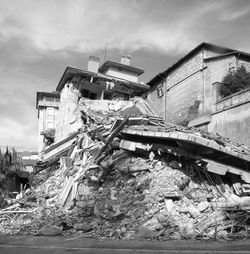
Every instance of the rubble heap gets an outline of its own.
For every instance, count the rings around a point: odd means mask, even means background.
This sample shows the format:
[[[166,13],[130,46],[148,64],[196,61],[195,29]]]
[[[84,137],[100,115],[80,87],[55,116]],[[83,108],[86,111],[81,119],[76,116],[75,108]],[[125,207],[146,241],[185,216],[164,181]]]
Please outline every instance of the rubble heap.
[[[234,167],[239,161],[245,165],[249,165],[249,152],[247,148],[227,140],[217,135],[213,135],[199,130],[168,124],[159,118],[146,115],[141,112],[146,109],[136,104],[130,107],[107,111],[94,109],[80,101],[75,116],[83,122],[81,128],[64,139],[47,148],[44,153],[44,160],[36,165],[36,173],[33,177],[33,187],[28,190],[12,205],[0,210],[0,232],[14,234],[31,234],[54,235],[58,234],[117,239],[158,239],[162,240],[188,238],[221,238],[228,239],[233,236],[246,237],[249,223],[249,209],[250,205],[248,171],[244,168]],[[185,143],[182,137],[185,133],[189,142]],[[227,156],[228,164],[225,164],[222,155]],[[206,138],[206,147],[199,142]]]

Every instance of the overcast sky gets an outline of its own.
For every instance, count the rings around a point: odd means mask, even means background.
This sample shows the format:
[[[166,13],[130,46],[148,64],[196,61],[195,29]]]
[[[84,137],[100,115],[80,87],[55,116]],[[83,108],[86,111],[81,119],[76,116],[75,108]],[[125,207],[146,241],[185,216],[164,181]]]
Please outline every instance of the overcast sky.
[[[36,150],[38,133],[38,121],[35,105],[36,91],[51,91],[55,89],[61,76],[68,65],[86,69],[88,56],[93,55],[103,58],[105,45],[108,44],[107,58],[118,62],[123,54],[130,54],[132,58],[132,65],[143,68],[145,73],[140,80],[147,82],[156,74],[166,69],[186,53],[199,44],[204,41],[245,51],[250,52],[250,0],[244,0],[161,0],[70,0],[14,0],[10,1],[0,0],[0,80],[1,84],[0,101],[0,145],[12,145],[29,149]]]

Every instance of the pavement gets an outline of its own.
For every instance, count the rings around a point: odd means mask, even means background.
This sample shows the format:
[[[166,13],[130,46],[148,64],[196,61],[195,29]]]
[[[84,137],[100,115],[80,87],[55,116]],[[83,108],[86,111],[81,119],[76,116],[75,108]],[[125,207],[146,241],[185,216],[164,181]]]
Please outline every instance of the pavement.
[[[0,235],[0,254],[12,254],[17,253],[24,254],[40,254],[44,253],[49,254],[60,254],[64,253],[83,254],[87,253],[94,254],[118,254],[139,253],[137,254],[145,253],[149,254],[172,253],[228,253],[232,254],[237,253],[250,253],[250,241],[245,240],[228,242],[229,241],[212,241],[208,242],[202,241],[181,240],[160,242],[152,241],[116,241],[98,240],[89,238],[75,237],[54,237],[32,236],[14,236]]]

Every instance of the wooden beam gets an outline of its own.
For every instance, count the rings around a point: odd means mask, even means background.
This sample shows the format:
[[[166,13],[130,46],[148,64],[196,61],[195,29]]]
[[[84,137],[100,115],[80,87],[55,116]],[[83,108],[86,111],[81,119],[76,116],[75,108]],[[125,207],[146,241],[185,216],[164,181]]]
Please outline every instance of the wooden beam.
[[[98,151],[94,157],[94,160],[97,164],[99,163],[101,162],[99,160],[98,163],[97,162],[98,159],[102,154],[108,147],[109,145],[118,134],[124,127],[127,123],[129,118],[129,116],[126,116],[122,122],[121,122],[117,128],[113,130],[109,136],[108,136],[106,140],[106,144]]]

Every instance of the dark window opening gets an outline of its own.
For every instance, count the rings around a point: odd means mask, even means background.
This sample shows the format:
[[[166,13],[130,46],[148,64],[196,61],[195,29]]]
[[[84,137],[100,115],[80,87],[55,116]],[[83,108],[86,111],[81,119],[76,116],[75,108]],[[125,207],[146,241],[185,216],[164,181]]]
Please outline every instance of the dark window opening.
[[[97,94],[95,93],[89,92],[91,91],[84,89],[82,89],[80,90],[82,97],[92,99],[97,99]]]
[[[163,84],[159,84],[157,87],[157,91],[158,97],[162,97],[163,95]]]
[[[81,95],[86,98],[89,98],[89,90],[83,89],[81,89]]]
[[[54,98],[52,97],[45,97],[46,102],[47,101],[49,101],[53,102],[54,100]]]
[[[106,100],[112,100],[113,98],[113,93],[104,92],[104,94],[103,99]]]
[[[90,99],[97,99],[97,94],[95,93],[90,93],[89,96]]]

